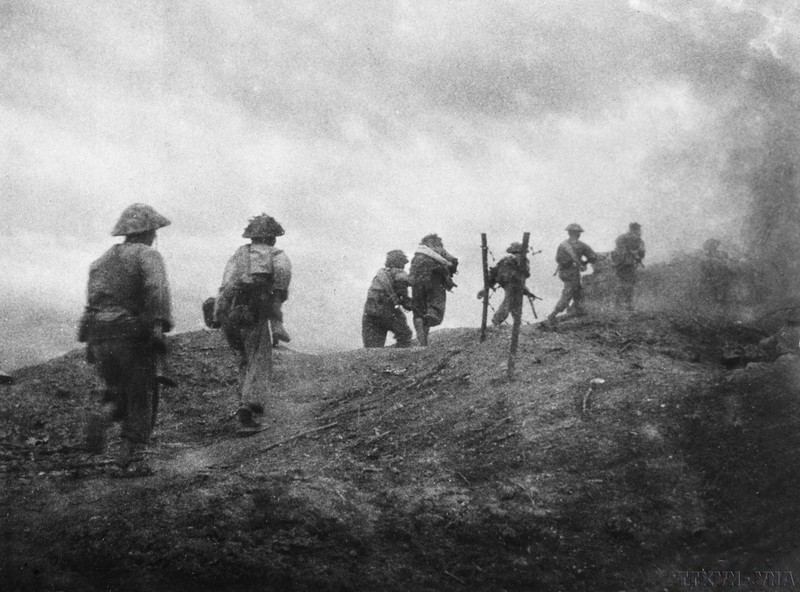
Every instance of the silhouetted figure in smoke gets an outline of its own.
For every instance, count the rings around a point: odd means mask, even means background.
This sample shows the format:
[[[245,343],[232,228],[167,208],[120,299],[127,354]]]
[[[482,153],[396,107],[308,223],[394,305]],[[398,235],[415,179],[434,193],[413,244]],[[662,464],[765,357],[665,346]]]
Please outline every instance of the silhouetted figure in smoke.
[[[645,255],[645,244],[641,237],[641,224],[632,221],[629,225],[629,231],[619,236],[616,240],[615,250],[611,254],[612,264],[616,272],[617,282],[615,293],[615,304],[617,308],[624,308],[631,312],[634,307],[634,295],[637,278],[637,267],[643,265],[642,261]]]
[[[557,250],[556,257],[557,268],[556,272],[564,285],[561,296],[554,309],[547,319],[549,325],[555,329],[557,322],[556,315],[565,310],[572,304],[571,313],[575,316],[582,316],[586,313],[583,308],[584,294],[581,278],[581,272],[585,271],[587,264],[594,264],[598,259],[597,254],[586,244],[581,241],[580,237],[583,231],[582,227],[575,223],[571,223],[566,228],[569,238],[560,244]]]
[[[703,245],[704,254],[701,264],[704,285],[709,299],[713,304],[725,305],[729,304],[732,286],[735,275],[735,264],[730,258],[727,252],[720,249],[721,242],[714,237],[705,241]]]

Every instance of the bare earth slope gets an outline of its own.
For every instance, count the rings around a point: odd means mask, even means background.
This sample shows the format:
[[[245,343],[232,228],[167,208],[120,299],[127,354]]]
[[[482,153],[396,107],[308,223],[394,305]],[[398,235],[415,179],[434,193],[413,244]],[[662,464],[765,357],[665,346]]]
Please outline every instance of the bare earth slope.
[[[800,443],[799,367],[795,357],[731,370],[718,363],[723,346],[746,345],[755,338],[746,331],[688,317],[640,314],[627,318],[608,314],[566,322],[557,334],[523,326],[515,381],[505,378],[510,330],[494,331],[482,345],[475,329],[434,332],[429,349],[357,351],[315,357],[283,349],[277,351],[276,382],[266,430],[246,439],[235,436],[235,360],[216,331],[189,333],[173,337],[174,369],[181,386],[164,393],[151,456],[153,477],[115,479],[109,469],[117,439],[113,436],[107,456],[92,456],[81,450],[85,413],[95,407],[95,377],[78,352],[19,372],[15,385],[0,388],[0,467],[3,473],[0,578],[7,590],[682,590],[680,571],[737,570],[744,579],[758,570],[799,573],[800,517],[795,499],[800,479],[794,465]],[[589,393],[591,379],[606,381]]]

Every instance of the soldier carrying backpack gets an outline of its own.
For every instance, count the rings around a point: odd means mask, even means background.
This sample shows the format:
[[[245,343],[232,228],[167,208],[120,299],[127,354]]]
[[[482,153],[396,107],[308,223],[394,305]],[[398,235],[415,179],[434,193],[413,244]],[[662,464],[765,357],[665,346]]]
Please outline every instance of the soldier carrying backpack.
[[[291,264],[286,254],[275,246],[276,237],[284,235],[284,228],[273,218],[263,213],[250,220],[242,236],[251,239],[251,243],[239,247],[227,263],[218,296],[214,305],[213,324],[221,327],[229,344],[240,356],[240,405],[236,415],[243,427],[254,428],[259,427],[252,414],[262,415],[264,410],[256,388],[251,392],[244,392],[244,378],[259,348],[259,336],[271,326],[273,336],[276,340],[288,342],[290,337],[283,325],[282,305],[288,298],[288,290],[291,279]]]

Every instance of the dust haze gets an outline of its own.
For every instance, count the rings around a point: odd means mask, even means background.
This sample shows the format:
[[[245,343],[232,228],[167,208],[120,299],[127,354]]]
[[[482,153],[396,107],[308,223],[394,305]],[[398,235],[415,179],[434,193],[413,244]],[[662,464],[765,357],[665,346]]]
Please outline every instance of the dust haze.
[[[267,211],[288,231],[278,242],[292,258],[295,274],[286,311],[293,347],[303,351],[359,348],[361,310],[370,280],[390,248],[412,252],[422,235],[436,231],[461,262],[444,327],[476,326],[479,322],[480,232],[487,232],[495,258],[527,230],[537,254],[530,284],[550,307],[562,286],[552,275],[555,249],[570,221],[585,226],[584,240],[597,250],[606,252],[631,220],[642,223],[650,262],[697,249],[711,235],[767,268],[776,297],[799,289],[800,211],[797,201],[800,50],[800,11],[792,2],[732,0],[631,0],[627,2],[442,2],[426,7],[407,2],[163,2],[53,3],[35,0],[0,4],[0,128],[0,256],[4,336],[0,343],[0,368],[11,369],[71,350],[90,263],[115,241],[108,234],[123,208],[136,200],[151,204],[173,221],[158,238],[172,286],[178,332],[201,328],[200,302],[217,290],[225,262],[239,244],[247,218]]]

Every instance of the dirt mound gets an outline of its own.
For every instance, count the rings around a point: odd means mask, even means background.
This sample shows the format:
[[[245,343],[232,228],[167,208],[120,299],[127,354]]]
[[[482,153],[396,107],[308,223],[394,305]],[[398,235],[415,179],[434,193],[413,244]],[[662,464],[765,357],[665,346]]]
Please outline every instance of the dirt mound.
[[[792,464],[799,444],[798,361],[791,357],[732,370],[720,364],[725,346],[752,344],[758,336],[740,325],[689,315],[638,313],[630,317],[599,313],[563,323],[558,333],[523,327],[513,382],[505,376],[510,330],[494,330],[483,344],[476,329],[434,331],[430,348],[367,350],[315,356],[279,349],[268,429],[250,438],[236,437],[234,423],[236,362],[217,332],[205,331],[173,337],[173,368],[181,387],[165,392],[151,454],[154,476],[119,480],[107,471],[111,456],[91,456],[82,449],[82,422],[95,405],[95,377],[78,352],[19,372],[14,385],[0,387],[0,437],[4,554],[0,576],[9,590],[660,590],[681,588],[681,571],[738,570],[741,578],[767,568],[781,574],[796,568],[799,524],[793,497],[800,483]]]

